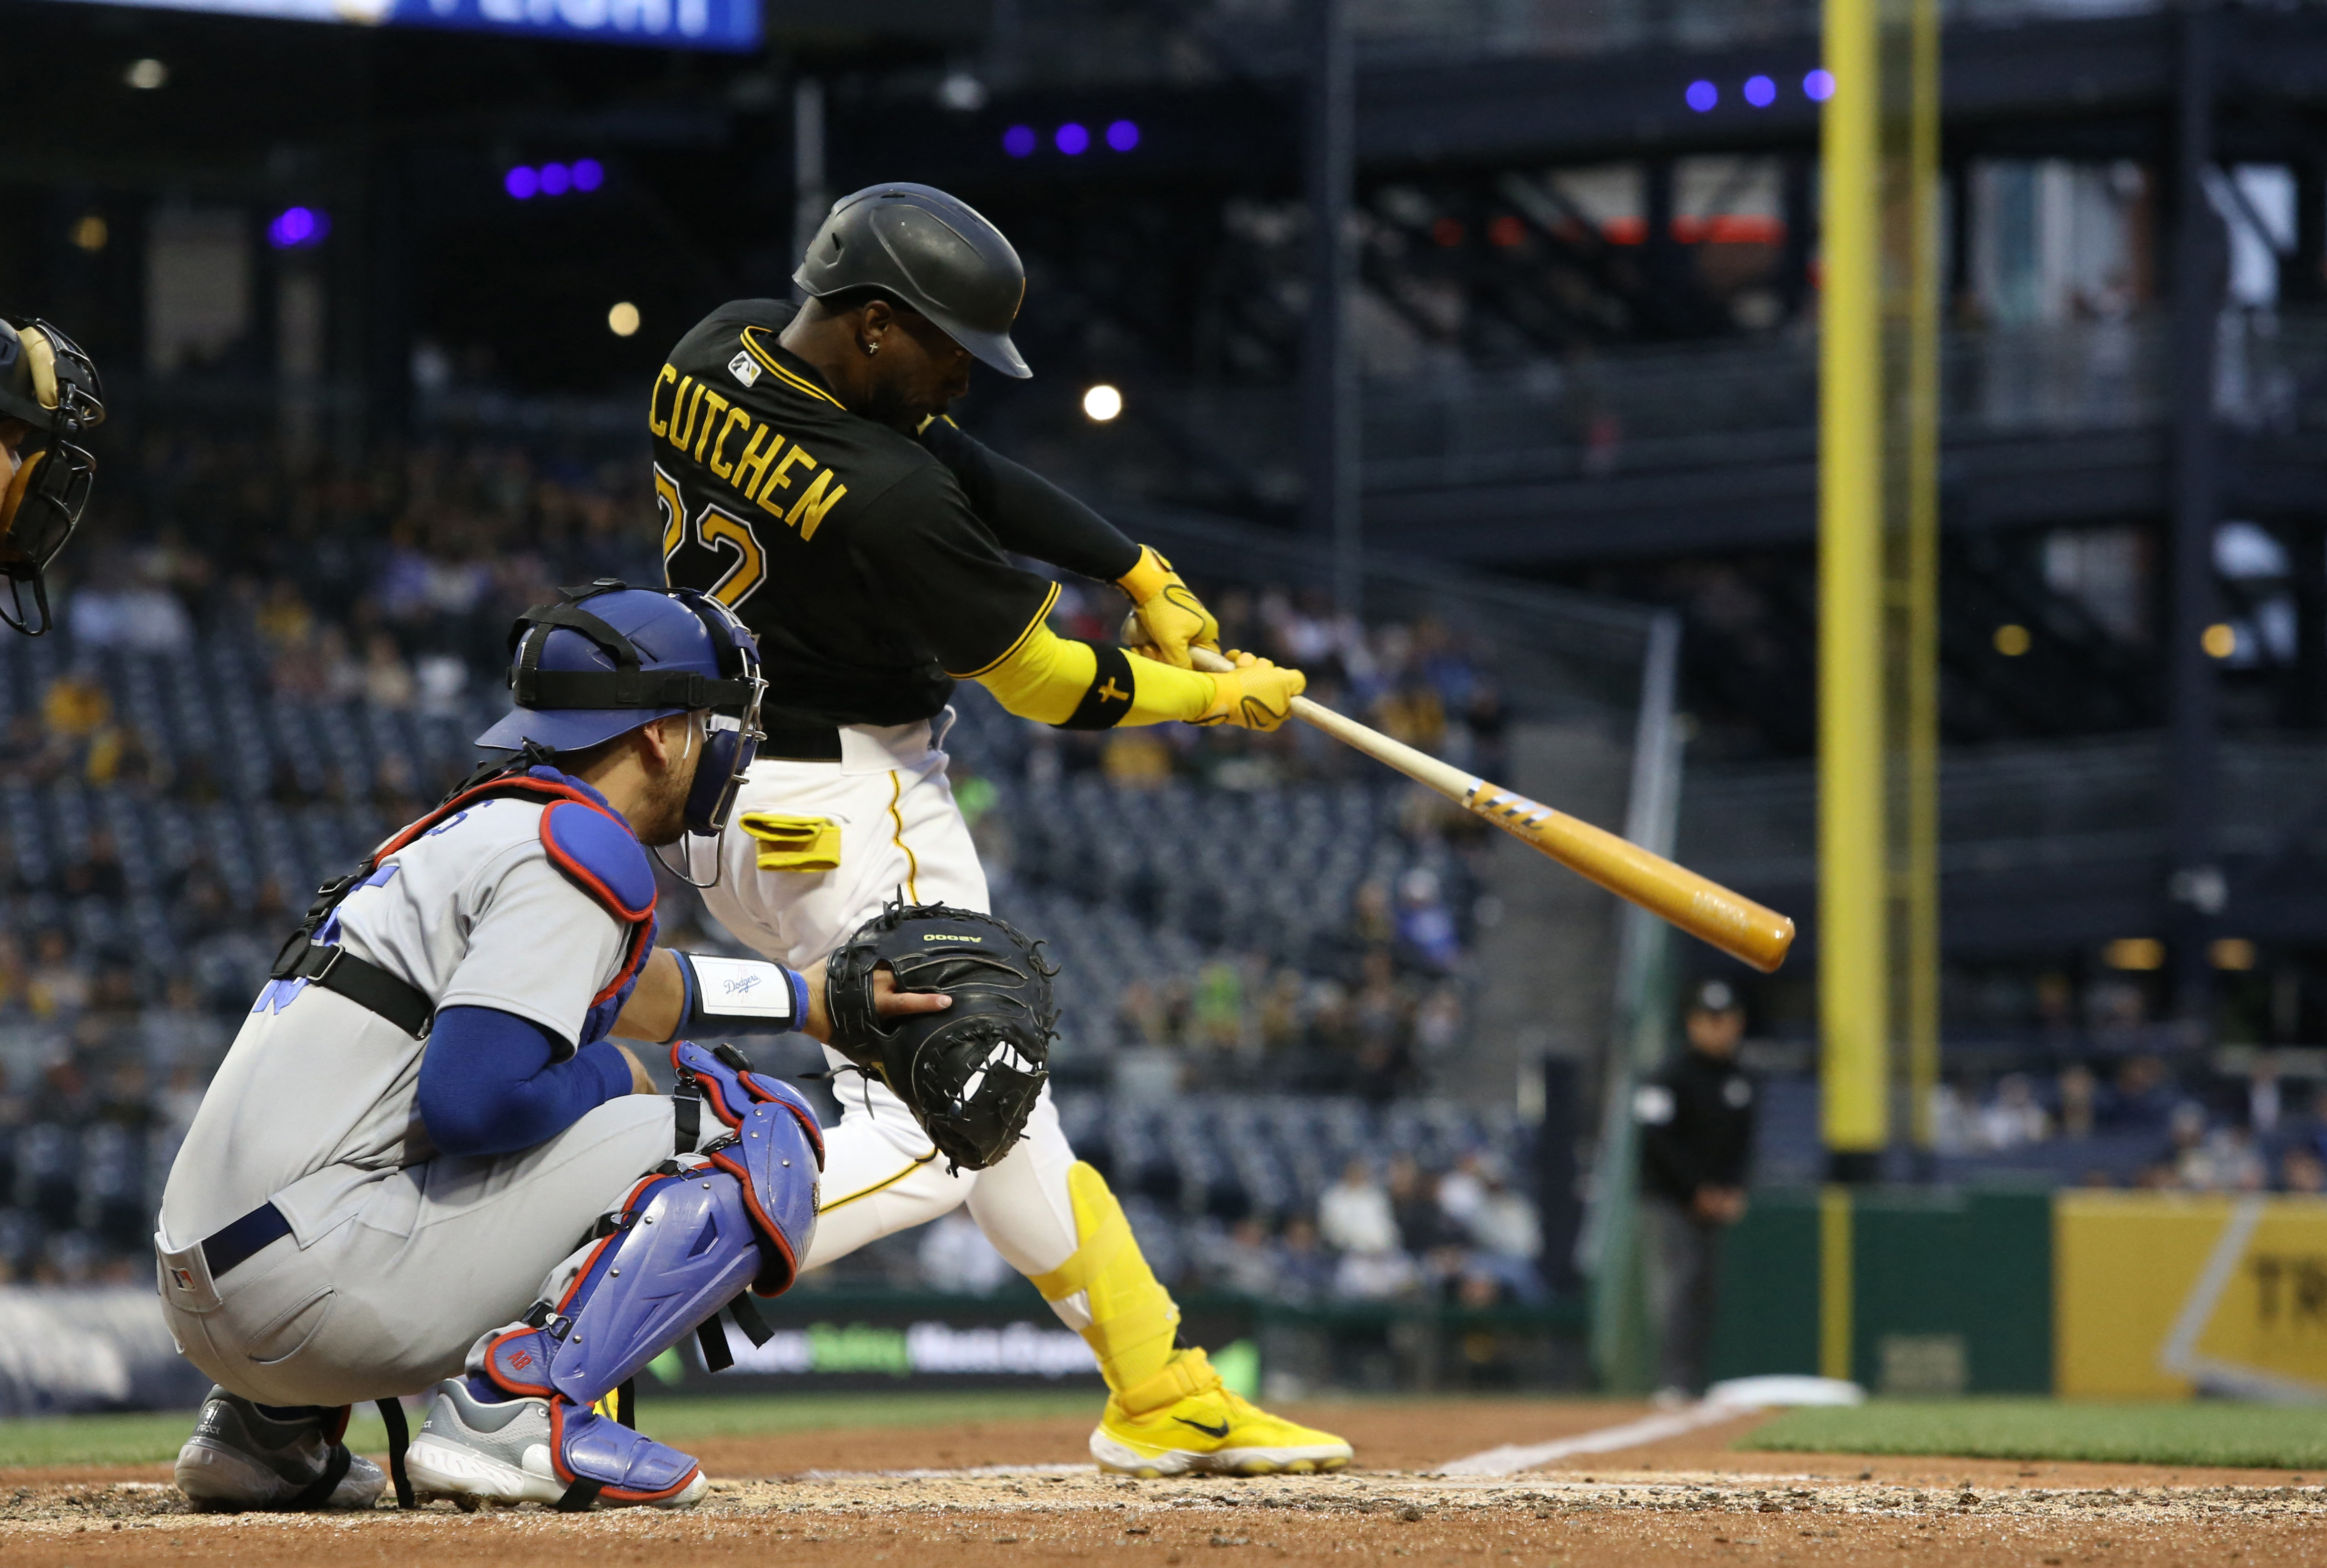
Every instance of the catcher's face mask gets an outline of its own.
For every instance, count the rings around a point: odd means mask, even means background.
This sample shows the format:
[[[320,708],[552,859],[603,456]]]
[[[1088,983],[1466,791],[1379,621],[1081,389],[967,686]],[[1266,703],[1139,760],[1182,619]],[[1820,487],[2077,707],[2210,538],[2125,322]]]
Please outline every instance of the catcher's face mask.
[[[766,687],[754,639],[726,605],[706,595],[690,594],[688,600],[719,646],[723,677],[743,684],[747,695],[739,705],[712,711],[703,754],[686,804],[685,824],[690,833],[714,837],[723,831],[730,817],[738,791],[763,739],[760,710]]]
[[[52,626],[43,573],[78,527],[93,484],[95,462],[71,438],[99,425],[106,416],[97,371],[87,355],[52,324],[33,319],[0,315],[0,427],[18,435],[9,443],[15,466],[0,490],[0,573],[9,580],[8,603],[0,606],[0,620],[26,635],[40,636]]]

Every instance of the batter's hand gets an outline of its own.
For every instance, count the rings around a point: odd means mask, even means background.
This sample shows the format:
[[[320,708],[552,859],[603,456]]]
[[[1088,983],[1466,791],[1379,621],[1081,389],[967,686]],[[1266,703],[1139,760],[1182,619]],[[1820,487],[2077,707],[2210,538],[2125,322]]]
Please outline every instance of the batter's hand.
[[[1216,687],[1213,704],[1192,723],[1206,725],[1228,724],[1257,731],[1274,731],[1290,717],[1292,699],[1305,689],[1305,674],[1296,669],[1280,667],[1249,653],[1235,652],[1230,655],[1235,669],[1212,676]]]
[[[1140,562],[1117,583],[1132,600],[1139,633],[1126,639],[1146,647],[1152,658],[1183,669],[1191,667],[1190,647],[1193,645],[1218,650],[1220,630],[1216,619],[1164,559],[1149,546],[1142,546]]]
[[[885,967],[874,975],[873,988],[875,1013],[884,1020],[913,1014],[939,1012],[952,1007],[952,996],[939,993],[900,992],[896,987],[893,975]],[[809,1000],[802,1031],[821,1041],[829,1041],[830,1022],[826,1003],[826,961],[820,960],[802,973]]]

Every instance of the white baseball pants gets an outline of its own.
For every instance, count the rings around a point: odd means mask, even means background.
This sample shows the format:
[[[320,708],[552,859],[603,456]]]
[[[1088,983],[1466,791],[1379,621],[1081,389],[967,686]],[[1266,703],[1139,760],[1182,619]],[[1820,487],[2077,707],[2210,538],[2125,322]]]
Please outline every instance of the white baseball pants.
[[[822,958],[894,898],[987,910],[986,882],[927,722],[900,726],[844,728],[839,763],[762,760],[752,768],[719,845],[720,876],[705,896],[710,912],[735,936],[771,960],[800,969]],[[985,1236],[1014,1267],[1032,1276],[1058,1269],[1077,1251],[1078,1237],[1066,1176],[1075,1161],[1046,1087],[1020,1143],[986,1171],[950,1173],[903,1103],[883,1085],[849,1071],[832,1080],[843,1110],[840,1125],[826,1131],[827,1155],[818,1228],[804,1267],[827,1265],[878,1237],[937,1218],[965,1201]],[[829,872],[760,871],[760,843],[740,827],[746,812],[828,818],[840,827],[840,864]],[[1086,1326],[1080,1294],[1054,1306],[1077,1330]],[[708,855],[699,855],[692,873],[701,880]],[[827,1060],[836,1069],[846,1059],[827,1048]]]

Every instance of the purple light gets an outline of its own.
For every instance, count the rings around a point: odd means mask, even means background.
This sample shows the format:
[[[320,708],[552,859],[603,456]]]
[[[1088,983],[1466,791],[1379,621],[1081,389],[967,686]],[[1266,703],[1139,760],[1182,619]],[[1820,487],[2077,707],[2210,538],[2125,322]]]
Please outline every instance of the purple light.
[[[1823,69],[1811,70],[1804,77],[1802,85],[1805,95],[1813,101],[1823,102],[1830,98],[1835,91],[1835,79],[1830,72]]]
[[[1003,147],[1006,154],[1014,158],[1023,158],[1032,154],[1036,149],[1038,143],[1037,134],[1031,126],[1019,125],[1011,126],[1003,134]]]
[[[1140,132],[1135,123],[1126,120],[1118,120],[1108,125],[1104,135],[1107,145],[1115,152],[1125,153],[1132,151],[1139,145]]]
[[[1054,134],[1054,145],[1061,153],[1070,156],[1079,155],[1087,151],[1090,144],[1090,136],[1087,128],[1079,123],[1070,122],[1060,126]]]
[[[540,179],[532,168],[526,166],[516,166],[506,172],[503,182],[505,191],[509,197],[520,201],[529,200],[538,192],[540,188]]]
[[[552,197],[562,195],[571,188],[571,173],[564,163],[551,163],[541,166],[538,176],[541,193]]]
[[[1719,103],[1719,89],[1712,82],[1704,79],[1691,82],[1686,90],[1685,98],[1689,108],[1699,113],[1708,112]]]
[[[1771,107],[1777,96],[1777,89],[1772,79],[1767,76],[1757,75],[1749,79],[1743,85],[1743,95],[1749,105],[1757,108]]]
[[[570,172],[573,188],[577,191],[589,192],[599,190],[603,182],[603,167],[595,160],[584,158],[575,161],[571,166]]]
[[[318,246],[329,235],[331,225],[327,213],[294,205],[270,220],[267,229],[269,242],[276,248],[284,249]]]

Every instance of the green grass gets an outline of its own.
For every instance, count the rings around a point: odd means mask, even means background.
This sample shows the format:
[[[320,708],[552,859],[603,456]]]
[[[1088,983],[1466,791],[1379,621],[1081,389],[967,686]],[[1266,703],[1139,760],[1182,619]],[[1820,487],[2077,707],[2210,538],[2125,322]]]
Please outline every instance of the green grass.
[[[781,1434],[847,1428],[951,1423],[975,1420],[1002,1421],[1078,1414],[1096,1419],[1098,1401],[1089,1390],[913,1394],[817,1394],[759,1396],[657,1396],[650,1387],[641,1395],[641,1425],[658,1437],[677,1440],[724,1436]],[[173,1461],[191,1427],[193,1412],[0,1419],[0,1467],[133,1464]],[[376,1414],[366,1406],[350,1424],[349,1442],[359,1452],[383,1453],[387,1436]]]
[[[1876,1401],[1855,1407],[1793,1409],[1745,1434],[1735,1446],[1747,1450],[2094,1461],[2327,1470],[2327,1410],[2211,1403],[2091,1403],[1995,1398],[1948,1401]]]

